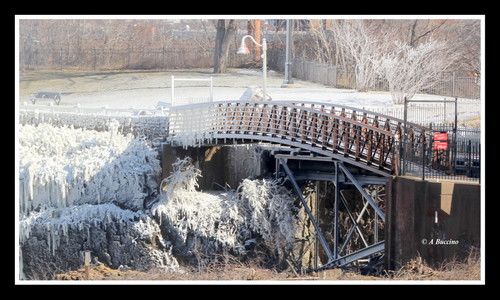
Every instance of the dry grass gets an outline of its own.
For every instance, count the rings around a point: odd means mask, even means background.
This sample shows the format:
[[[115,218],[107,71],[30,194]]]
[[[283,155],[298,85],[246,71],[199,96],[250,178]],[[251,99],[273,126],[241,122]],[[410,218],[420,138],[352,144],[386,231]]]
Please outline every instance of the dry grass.
[[[214,266],[205,268],[201,270],[193,267],[185,269],[182,272],[178,271],[166,271],[159,269],[153,269],[147,272],[133,271],[134,270],[124,271],[114,270],[104,266],[98,266],[90,268],[89,276],[89,280],[118,280],[153,281],[157,280],[170,281],[231,281],[238,280],[242,281],[263,280],[281,280],[289,278],[289,273],[279,273],[273,270],[257,267],[245,266],[241,266],[237,264],[230,264],[223,266]],[[75,271],[57,275],[56,280],[85,280],[85,269],[82,268]]]
[[[243,263],[236,261],[213,263],[202,268],[192,267],[183,268],[182,271],[166,271],[159,269],[154,269],[147,272],[133,271],[135,270],[122,271],[111,269],[102,265],[90,267],[89,280],[164,281],[213,281],[217,283],[228,281],[277,281],[318,281],[328,282],[348,280],[353,281],[393,281],[397,280],[414,281],[477,281],[481,280],[481,266],[479,258],[470,256],[466,261],[454,261],[448,262],[437,268],[431,268],[419,257],[412,260],[398,270],[381,276],[369,276],[350,271],[345,271],[338,269],[327,270],[305,274],[298,274],[290,270],[280,272],[262,267],[253,262],[249,263]],[[85,269],[81,269],[56,276],[56,280],[85,280]]]
[[[420,256],[413,259],[393,274],[389,276],[391,279],[400,280],[453,280],[476,281],[481,280],[481,268],[480,257],[478,253],[471,253],[468,258],[464,260],[454,260],[444,263],[440,267],[433,268],[426,264]]]

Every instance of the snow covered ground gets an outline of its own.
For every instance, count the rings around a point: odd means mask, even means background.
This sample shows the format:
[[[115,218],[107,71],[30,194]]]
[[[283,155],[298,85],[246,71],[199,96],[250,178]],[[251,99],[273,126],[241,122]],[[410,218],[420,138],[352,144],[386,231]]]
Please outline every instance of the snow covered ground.
[[[238,100],[249,86],[262,86],[262,71],[258,69],[232,69],[226,74],[211,74],[209,70],[121,72],[107,72],[76,74],[58,73],[54,75],[37,74],[36,80],[20,77],[20,102],[29,102],[30,95],[38,90],[53,90],[62,91],[62,100],[60,105],[75,105],[79,103],[82,107],[102,107],[106,105],[110,108],[154,108],[159,101],[166,102],[171,102],[171,76],[174,75],[178,78],[200,78],[207,79],[213,76],[213,100]],[[273,71],[269,71],[267,81],[267,93],[275,100],[309,101],[326,102],[357,107],[393,106],[391,95],[387,92],[360,92],[353,90],[332,88],[321,84],[295,79],[292,87],[282,89],[283,75]],[[175,94],[181,99],[192,98],[209,98],[208,82],[176,82]],[[416,95],[415,98],[433,100],[445,98],[441,96],[425,95]]]
[[[171,75],[177,78],[206,79],[213,78],[213,100],[238,100],[243,96],[249,87],[262,87],[263,82],[262,71],[258,69],[231,69],[225,74],[212,74],[210,69],[190,69],[192,70],[150,71],[103,71],[99,72],[81,71],[42,71],[21,76],[20,80],[19,103],[28,103],[27,107],[31,107],[30,96],[38,90],[62,91],[61,107],[74,107],[78,104],[81,108],[138,109],[155,109],[159,102],[172,103],[171,88]],[[360,92],[356,90],[334,88],[317,83],[295,79],[293,84],[286,88],[282,87],[284,75],[270,70],[267,79],[267,94],[275,101],[304,101],[323,102],[366,109],[403,119],[403,104],[395,105],[389,92],[372,91],[368,92]],[[209,101],[210,94],[209,82],[183,81],[175,81],[175,104]],[[474,118],[478,124],[480,105],[475,101],[467,101],[459,106],[459,121]],[[435,95],[417,94],[411,100],[451,100],[452,98]],[[442,122],[442,111],[437,111],[431,122],[435,123]],[[448,104],[446,120],[454,120],[452,105]],[[37,101],[37,105],[51,103],[48,101]],[[410,114],[409,121],[415,121]],[[430,111],[429,116],[435,114]],[[423,114],[420,110],[416,113]]]

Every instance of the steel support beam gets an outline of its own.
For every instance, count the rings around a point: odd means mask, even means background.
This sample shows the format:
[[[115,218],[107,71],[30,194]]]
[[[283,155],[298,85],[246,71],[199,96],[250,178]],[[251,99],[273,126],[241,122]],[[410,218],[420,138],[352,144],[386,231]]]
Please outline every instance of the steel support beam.
[[[357,181],[355,177],[352,174],[343,164],[343,163],[339,162],[339,164],[338,164],[340,168],[348,178],[355,186],[362,195],[370,204],[380,218],[385,222],[385,215],[375,202],[371,197]]]
[[[339,170],[338,166],[339,162],[337,160],[335,163],[335,177],[334,186],[335,184],[334,203],[334,254],[336,260],[339,256],[339,223],[339,192],[340,194],[339,187]]]
[[[300,188],[294,178],[293,173],[289,168],[286,163],[283,159],[279,159],[279,162],[286,174],[292,185],[302,204],[314,227],[317,235],[327,255],[329,260],[327,264],[335,260],[335,258],[330,249],[327,242],[322,233],[306,201],[302,195],[302,192]]]
[[[374,254],[384,251],[385,246],[383,240],[381,242],[371,245],[362,249],[349,254],[339,258],[327,264],[319,269],[327,269],[332,268],[341,267],[355,261]]]
[[[367,201],[357,219],[355,219],[347,204],[346,200],[342,196],[341,198],[343,203],[345,207],[349,217],[354,224],[349,231],[349,232],[345,241],[341,248],[340,253],[342,253],[345,249],[351,237],[354,232],[356,229],[366,248],[367,246],[368,248],[368,244],[364,237],[360,228],[359,227],[359,222],[364,214],[369,203]]]
[[[293,172],[287,164],[285,159],[281,158],[276,158],[278,170],[281,165],[288,179],[289,179],[316,231],[317,237],[325,251],[328,258],[328,262],[318,269],[325,269],[341,267],[360,259],[384,251],[385,247],[385,242],[381,241],[369,246],[365,240],[359,227],[359,222],[369,206],[373,207],[378,217],[385,221],[385,215],[380,209],[372,198],[341,161],[335,161],[335,174],[333,174],[333,182],[335,186],[334,220],[333,237],[333,250],[329,248],[328,243],[323,235],[315,218],[302,194],[302,192],[296,180]],[[346,177],[357,189],[367,201],[362,210],[357,218],[354,217],[340,191],[340,171],[342,171]],[[339,240],[340,231],[339,214],[339,207],[341,200],[350,218],[354,224],[350,229],[344,242],[339,248]],[[342,256],[350,239],[356,230],[362,238],[365,247],[352,253]]]

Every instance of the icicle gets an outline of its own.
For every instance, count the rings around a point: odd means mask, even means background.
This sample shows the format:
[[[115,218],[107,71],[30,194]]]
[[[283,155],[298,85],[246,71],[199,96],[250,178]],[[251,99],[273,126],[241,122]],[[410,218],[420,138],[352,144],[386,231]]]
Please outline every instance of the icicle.
[[[52,246],[51,239],[52,235],[51,234],[51,224],[49,223],[47,223],[47,242],[49,251],[51,251],[51,244]]]
[[[77,130],[66,127],[57,128],[47,124],[41,124],[37,127],[28,125],[21,126],[20,135],[20,190],[20,203],[23,213],[28,213],[35,207],[42,205],[65,207],[72,205],[77,201],[81,203],[104,203],[118,200],[124,204],[137,209],[142,207],[142,191],[147,182],[141,182],[151,175],[156,176],[161,170],[156,154],[152,154],[146,142],[135,138],[131,135],[123,136],[116,133],[118,122],[109,122],[111,132],[99,132],[81,129]],[[133,180],[127,183],[124,178]],[[131,179],[132,174],[137,177]],[[123,198],[117,199],[118,195]]]
[[[52,255],[55,256],[55,252],[57,247],[56,238],[56,234],[55,230],[52,229],[51,231],[51,235],[52,247],[51,246],[52,251]]]
[[[33,173],[31,172],[30,171],[28,166],[28,180],[27,182],[29,194],[28,195],[26,203],[26,209],[29,210],[30,210],[29,203],[29,201],[33,199],[34,198],[33,183],[34,178],[33,177]]]
[[[24,273],[23,256],[22,251],[19,251],[19,280],[25,280],[26,278],[25,274]]]
[[[68,236],[68,225],[67,223],[63,223],[62,225],[63,231],[63,236],[67,238]]]

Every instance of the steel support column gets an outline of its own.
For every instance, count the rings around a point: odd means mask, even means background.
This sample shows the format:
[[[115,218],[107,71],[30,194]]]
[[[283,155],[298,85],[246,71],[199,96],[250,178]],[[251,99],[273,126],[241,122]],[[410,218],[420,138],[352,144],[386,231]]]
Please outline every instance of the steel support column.
[[[328,264],[335,260],[335,256],[332,253],[325,238],[324,237],[306,201],[302,195],[302,192],[299,186],[295,180],[293,173],[288,166],[284,160],[280,158],[279,162],[286,174],[292,185],[302,204],[316,231],[316,233],[328,257]]]
[[[338,246],[339,236],[339,183],[339,170],[338,166],[339,162],[337,160],[335,163],[335,179],[334,183],[335,187],[334,204],[334,249],[333,253],[336,260],[339,256]]]
[[[355,261],[374,254],[384,251],[385,246],[383,241],[376,243],[367,247],[351,253],[335,260],[327,264],[319,269],[326,269],[344,266]]]

